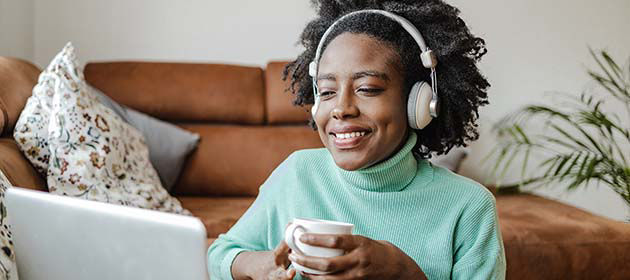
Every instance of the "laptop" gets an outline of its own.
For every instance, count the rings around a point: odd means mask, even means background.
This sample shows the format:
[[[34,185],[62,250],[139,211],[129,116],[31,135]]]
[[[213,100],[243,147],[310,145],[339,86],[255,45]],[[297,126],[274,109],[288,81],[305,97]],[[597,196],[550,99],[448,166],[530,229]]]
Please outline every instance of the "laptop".
[[[183,279],[200,280],[209,280],[206,262],[207,239],[205,228],[199,219],[191,217],[54,195],[48,193],[13,187],[8,189],[5,195],[5,203],[11,227],[19,277],[24,280],[77,280],[81,279],[102,280],[140,279],[163,280]]]

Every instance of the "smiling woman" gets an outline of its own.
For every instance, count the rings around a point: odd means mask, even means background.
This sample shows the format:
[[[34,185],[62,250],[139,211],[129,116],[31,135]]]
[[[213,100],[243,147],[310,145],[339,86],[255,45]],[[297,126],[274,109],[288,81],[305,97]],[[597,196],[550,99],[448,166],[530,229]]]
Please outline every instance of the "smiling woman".
[[[392,48],[373,37],[363,34],[344,33],[331,42],[321,58],[317,82],[321,101],[315,116],[315,120],[321,140],[330,152],[338,166],[347,170],[355,170],[375,164],[384,160],[400,148],[406,138],[408,131],[406,109],[406,97],[403,93],[403,80],[400,71],[396,65],[400,65],[400,58]]]
[[[285,71],[298,105],[313,104],[313,127],[317,130],[325,148],[296,151],[278,167],[261,187],[255,203],[227,233],[219,236],[209,249],[209,269],[213,279],[291,279],[295,277],[316,279],[503,279],[505,275],[505,256],[497,219],[495,200],[490,192],[475,182],[433,165],[426,160],[431,152],[443,153],[476,138],[477,108],[486,103],[486,89],[489,85],[477,69],[476,62],[485,52],[483,40],[471,35],[455,8],[439,0],[413,1],[343,1],[321,0],[315,2],[320,16],[310,22],[302,34],[302,42],[306,49]],[[295,217],[340,221],[355,224],[354,234],[304,234],[299,240],[305,244],[344,250],[345,255],[328,258],[303,255],[290,250],[283,238],[284,229]],[[324,272],[317,276],[296,271],[291,265]]]

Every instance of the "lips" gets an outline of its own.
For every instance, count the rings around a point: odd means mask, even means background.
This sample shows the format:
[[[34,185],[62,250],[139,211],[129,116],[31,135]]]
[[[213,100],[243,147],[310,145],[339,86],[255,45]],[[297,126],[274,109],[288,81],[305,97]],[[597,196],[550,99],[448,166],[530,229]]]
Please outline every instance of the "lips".
[[[355,148],[361,144],[365,139],[371,135],[371,129],[357,126],[338,126],[340,127],[335,127],[330,130],[329,134],[333,138],[333,142],[335,146],[339,149],[350,149]]]

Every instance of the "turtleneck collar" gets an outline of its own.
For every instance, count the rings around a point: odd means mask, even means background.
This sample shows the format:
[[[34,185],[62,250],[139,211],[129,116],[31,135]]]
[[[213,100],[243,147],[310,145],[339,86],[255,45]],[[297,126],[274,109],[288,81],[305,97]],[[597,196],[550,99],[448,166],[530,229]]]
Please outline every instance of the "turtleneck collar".
[[[390,158],[385,161],[369,167],[353,171],[347,171],[335,165],[339,178],[350,185],[364,190],[376,192],[394,192],[403,190],[415,177],[418,169],[418,163],[413,155],[412,150],[416,143],[417,137],[414,132],[410,132],[407,140],[403,147]]]

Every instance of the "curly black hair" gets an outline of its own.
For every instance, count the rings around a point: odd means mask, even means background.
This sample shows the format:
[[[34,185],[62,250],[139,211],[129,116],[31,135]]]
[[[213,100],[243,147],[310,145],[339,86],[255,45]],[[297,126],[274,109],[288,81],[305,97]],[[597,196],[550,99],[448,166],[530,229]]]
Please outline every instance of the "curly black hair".
[[[319,15],[308,23],[301,35],[299,42],[305,47],[305,51],[294,61],[288,64],[284,70],[283,81],[290,78],[289,91],[296,95],[294,104],[302,106],[314,103],[312,82],[308,72],[309,63],[314,59],[317,46],[326,29],[341,16],[354,11],[368,9],[378,9],[388,11],[406,18],[420,31],[427,45],[437,56],[438,63],[436,67],[440,105],[440,115],[422,130],[414,130],[419,137],[413,153],[422,158],[429,158],[432,152],[443,155],[456,146],[466,146],[467,142],[475,140],[479,137],[477,130],[478,108],[487,104],[487,89],[490,85],[480,72],[476,64],[486,52],[485,41],[481,38],[472,35],[465,23],[459,16],[459,10],[441,0],[400,0],[396,1],[360,0],[310,0]],[[335,27],[327,37],[322,49],[322,53],[330,41],[339,35],[346,32],[371,36],[392,47],[400,56],[404,78],[404,92],[408,93],[415,82],[422,80],[430,83],[430,70],[423,67],[420,58],[420,49],[411,36],[397,22],[378,14],[359,14],[346,19]],[[312,119],[311,126],[316,129]]]

